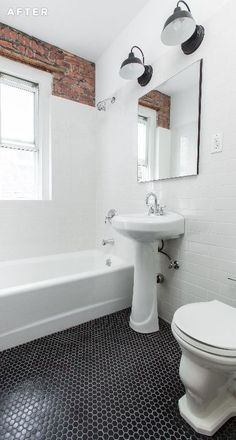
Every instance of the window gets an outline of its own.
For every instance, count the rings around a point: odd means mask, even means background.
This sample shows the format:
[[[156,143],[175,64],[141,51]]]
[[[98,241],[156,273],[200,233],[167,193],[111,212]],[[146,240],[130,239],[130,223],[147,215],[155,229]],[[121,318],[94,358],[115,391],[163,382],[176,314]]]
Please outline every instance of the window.
[[[37,193],[38,189],[37,181],[39,157],[39,150],[37,140],[38,98],[38,85],[7,75],[0,73],[0,134],[1,138],[0,149],[0,199],[35,199],[39,198]]]
[[[0,62],[0,200],[37,200],[50,198],[50,166],[49,147],[50,143],[49,134],[49,99],[50,93],[51,75],[23,65],[7,60],[5,68],[1,73],[2,67]]]

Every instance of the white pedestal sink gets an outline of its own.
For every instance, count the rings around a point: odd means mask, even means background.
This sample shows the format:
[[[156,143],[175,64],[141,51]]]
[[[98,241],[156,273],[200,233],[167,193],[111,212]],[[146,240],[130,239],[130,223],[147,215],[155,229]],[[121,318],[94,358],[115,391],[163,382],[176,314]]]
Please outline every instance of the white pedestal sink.
[[[166,212],[162,215],[133,214],[127,215],[118,215],[112,218],[112,225],[114,229],[124,236],[134,240],[136,248],[134,274],[134,285],[132,305],[132,310],[130,320],[130,324],[131,328],[140,333],[151,333],[159,330],[157,304],[157,297],[156,276],[158,269],[155,264],[153,244],[159,240],[165,240],[177,238],[184,233],[184,219],[181,215],[171,212]]]

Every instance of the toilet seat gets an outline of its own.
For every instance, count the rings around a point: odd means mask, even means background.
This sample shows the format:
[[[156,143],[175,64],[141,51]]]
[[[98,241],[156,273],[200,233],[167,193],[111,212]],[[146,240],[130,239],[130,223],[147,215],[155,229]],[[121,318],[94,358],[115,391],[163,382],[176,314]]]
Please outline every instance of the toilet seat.
[[[175,334],[182,340],[196,349],[203,352],[221,357],[228,358],[235,358],[235,363],[236,361],[236,351],[232,350],[224,349],[222,349],[202,343],[190,337],[184,333],[173,323],[172,324],[172,332]]]
[[[236,358],[236,309],[221,302],[216,300],[213,301],[196,303],[183,306],[175,312],[172,323],[172,330],[184,341],[188,344],[199,350],[219,356],[225,357]]]

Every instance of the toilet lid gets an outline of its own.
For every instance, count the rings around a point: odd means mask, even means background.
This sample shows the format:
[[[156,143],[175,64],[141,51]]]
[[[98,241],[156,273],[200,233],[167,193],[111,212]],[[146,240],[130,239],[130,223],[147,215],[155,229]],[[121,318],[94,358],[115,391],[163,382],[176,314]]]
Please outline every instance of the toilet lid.
[[[178,327],[180,331],[184,333],[191,338],[206,345],[226,350],[236,350],[236,308],[230,306],[216,300],[208,302],[202,302],[185,305],[177,310],[174,315],[173,320],[174,324]]]

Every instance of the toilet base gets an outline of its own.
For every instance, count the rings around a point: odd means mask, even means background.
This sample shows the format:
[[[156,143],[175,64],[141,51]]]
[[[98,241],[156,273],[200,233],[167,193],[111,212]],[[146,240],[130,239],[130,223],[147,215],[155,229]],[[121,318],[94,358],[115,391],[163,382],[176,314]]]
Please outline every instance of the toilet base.
[[[236,416],[236,400],[235,396],[228,391],[226,391],[223,400],[221,395],[210,405],[209,410],[202,413],[202,415],[198,414],[194,414],[189,407],[186,394],[179,401],[179,410],[181,415],[192,428],[199,433],[204,435],[211,436],[230,418]]]

